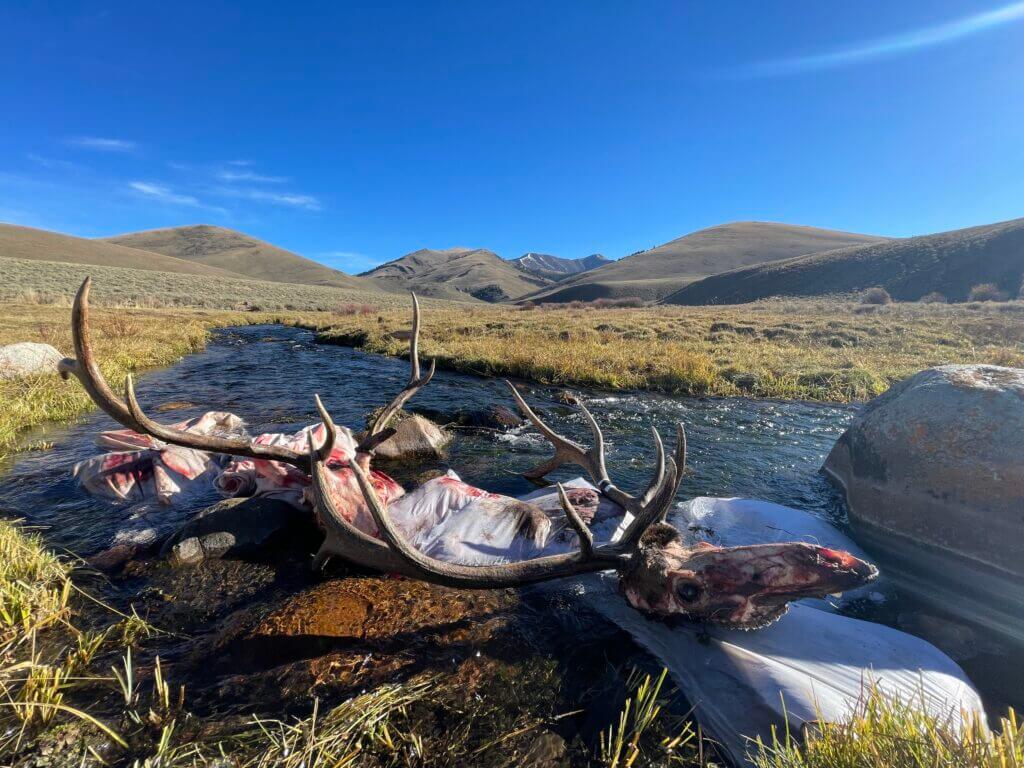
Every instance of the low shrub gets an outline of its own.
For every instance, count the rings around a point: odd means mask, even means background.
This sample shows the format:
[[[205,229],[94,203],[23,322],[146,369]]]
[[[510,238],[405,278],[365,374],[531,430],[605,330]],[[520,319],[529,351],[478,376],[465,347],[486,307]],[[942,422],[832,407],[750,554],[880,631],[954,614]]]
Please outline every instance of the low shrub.
[[[346,303],[337,307],[334,311],[335,314],[346,316],[359,315],[369,315],[379,312],[379,307],[364,303],[360,304],[352,303]],[[287,307],[290,311],[293,307]]]
[[[880,286],[876,286],[868,289],[863,293],[860,300],[862,304],[877,305],[884,305],[892,303],[893,300],[887,290]]]
[[[918,301],[921,303],[948,303],[946,296],[939,292],[934,291],[920,297]]]
[[[969,294],[969,300],[974,301],[1004,301],[1008,299],[1008,295],[1003,291],[994,283],[983,283],[972,287]]]

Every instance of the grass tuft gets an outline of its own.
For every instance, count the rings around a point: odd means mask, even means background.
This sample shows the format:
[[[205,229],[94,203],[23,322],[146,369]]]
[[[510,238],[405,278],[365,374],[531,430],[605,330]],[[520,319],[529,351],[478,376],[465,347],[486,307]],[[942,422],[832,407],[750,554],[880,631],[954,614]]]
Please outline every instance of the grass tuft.
[[[981,722],[975,721],[962,729],[953,726],[949,721],[927,713],[919,701],[902,702],[883,695],[874,685],[857,709],[844,721],[817,723],[801,744],[790,732],[774,733],[771,744],[760,744],[752,758],[757,768],[931,768],[1019,768],[1024,765],[1024,733],[1013,710],[1001,721],[999,731],[992,735]]]

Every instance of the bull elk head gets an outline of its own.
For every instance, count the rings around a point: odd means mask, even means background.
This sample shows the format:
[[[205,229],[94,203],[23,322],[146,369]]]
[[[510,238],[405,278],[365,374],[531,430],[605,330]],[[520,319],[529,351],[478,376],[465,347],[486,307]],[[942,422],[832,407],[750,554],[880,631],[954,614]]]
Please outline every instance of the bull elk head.
[[[667,457],[658,430],[652,429],[655,452],[653,477],[643,493],[635,497],[614,485],[606,468],[604,437],[596,420],[583,404],[578,405],[592,433],[592,446],[587,448],[553,431],[509,384],[518,407],[554,448],[553,457],[525,475],[537,480],[567,463],[582,466],[603,495],[623,509],[629,522],[617,541],[598,544],[559,483],[557,487],[563,511],[580,544],[576,550],[515,562],[471,566],[437,560],[412,547],[393,523],[370,480],[369,466],[374,448],[395,432],[386,426],[391,417],[434,376],[434,362],[423,376],[418,353],[420,305],[413,295],[413,325],[410,343],[411,376],[406,386],[377,414],[347,467],[379,529],[379,539],[355,528],[336,506],[326,466],[339,430],[317,395],[314,399],[327,436],[317,447],[310,434],[308,455],[280,446],[260,445],[244,439],[190,434],[156,423],[142,411],[128,376],[123,402],[110,389],[93,357],[89,336],[88,277],[78,292],[72,309],[72,329],[76,358],[61,362],[62,376],[76,375],[97,405],[124,426],[170,443],[195,449],[290,464],[311,474],[316,514],[327,535],[315,562],[335,554],[362,566],[451,587],[477,589],[515,587],[594,572],[617,571],[623,595],[635,607],[648,614],[714,622],[749,629],[767,624],[783,614],[791,600],[828,595],[860,586],[878,576],[874,566],[847,553],[800,542],[729,547],[687,543],[677,529],[664,522],[676,496],[687,457],[684,425],[678,424],[674,456]]]

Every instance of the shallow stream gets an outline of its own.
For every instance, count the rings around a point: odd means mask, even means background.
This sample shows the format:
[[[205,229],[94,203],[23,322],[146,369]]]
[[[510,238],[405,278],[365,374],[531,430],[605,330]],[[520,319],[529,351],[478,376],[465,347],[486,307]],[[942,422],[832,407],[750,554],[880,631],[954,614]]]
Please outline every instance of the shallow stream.
[[[753,497],[807,510],[846,529],[843,500],[818,472],[824,457],[857,410],[851,406],[739,399],[667,397],[648,393],[607,393],[572,390],[581,393],[606,432],[609,466],[616,482],[627,488],[643,487],[649,477],[652,448],[650,426],[658,427],[671,449],[675,421],[685,422],[689,442],[688,473],[681,487],[680,500],[696,495]],[[348,348],[317,344],[311,331],[273,326],[255,326],[220,330],[206,350],[170,368],[143,375],[136,386],[142,405],[164,422],[179,421],[207,410],[227,410],[242,416],[252,432],[291,432],[316,421],[312,394],[319,393],[337,422],[361,429],[366,414],[391,398],[407,381],[408,361],[370,355]],[[48,542],[85,557],[108,547],[115,531],[129,525],[139,509],[119,508],[79,491],[70,473],[74,463],[97,452],[92,440],[98,431],[116,427],[106,415],[96,411],[75,425],[48,427],[32,438],[52,443],[51,449],[23,454],[0,475],[0,513],[45,527]],[[511,495],[523,494],[534,487],[517,474],[549,456],[547,444],[533,433],[499,435],[460,430],[445,462],[471,484]],[[410,403],[410,408],[437,419],[496,403],[515,407],[503,381],[438,370],[431,384]],[[99,586],[106,598],[123,605],[150,591],[188,591],[191,602],[199,604],[210,585],[200,577],[175,576],[174,589],[144,570]],[[282,577],[280,573],[266,577],[265,591],[257,598],[251,585],[219,588],[216,605],[205,609],[212,619],[260,598],[268,605],[297,587],[307,588],[317,580],[307,576]],[[526,387],[526,400],[542,410],[558,431],[589,440],[582,418],[554,398],[559,390],[532,384]],[[985,653],[962,664],[997,706],[1019,699],[998,683],[1005,660]],[[905,601],[871,608],[865,617],[899,626],[918,609]],[[218,499],[213,490],[186,509],[158,514],[187,516]],[[409,483],[424,467],[396,471],[399,481]],[[188,631],[203,632],[194,616]],[[237,579],[258,581],[243,569]]]

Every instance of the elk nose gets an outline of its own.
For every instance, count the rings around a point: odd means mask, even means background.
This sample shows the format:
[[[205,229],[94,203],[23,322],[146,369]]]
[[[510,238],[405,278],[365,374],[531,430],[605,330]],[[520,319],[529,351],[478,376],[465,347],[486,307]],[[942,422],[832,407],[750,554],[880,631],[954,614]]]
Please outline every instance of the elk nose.
[[[845,551],[819,547],[816,554],[820,560],[841,570],[848,572],[852,580],[859,584],[870,582],[878,577],[878,569],[872,564],[860,559]]]

